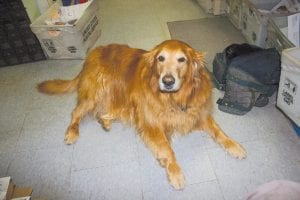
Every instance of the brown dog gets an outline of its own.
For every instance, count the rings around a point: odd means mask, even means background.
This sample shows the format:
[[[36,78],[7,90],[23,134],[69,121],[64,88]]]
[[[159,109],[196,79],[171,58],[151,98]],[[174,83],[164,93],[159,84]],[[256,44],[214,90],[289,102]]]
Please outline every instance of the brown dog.
[[[79,134],[78,128],[80,120],[88,113],[93,113],[105,129],[109,131],[112,121],[117,120],[134,125],[143,140],[153,153],[155,157],[166,170],[170,184],[177,189],[184,188],[184,176],[177,162],[170,145],[170,139],[175,131],[184,135],[192,131],[199,130],[207,131],[215,140],[226,149],[229,154],[240,159],[244,158],[246,154],[242,146],[224,134],[214,120],[211,114],[212,107],[211,98],[212,87],[210,77],[204,67],[204,54],[196,51],[183,42],[175,40],[167,40],[148,52],[143,50],[131,48],[125,45],[113,44],[96,48],[89,54],[79,75],[74,80],[54,80],[46,81],[38,85],[39,91],[49,94],[59,94],[74,91],[78,91],[78,104],[72,114],[72,119],[65,136],[65,144],[72,144],[77,141]]]

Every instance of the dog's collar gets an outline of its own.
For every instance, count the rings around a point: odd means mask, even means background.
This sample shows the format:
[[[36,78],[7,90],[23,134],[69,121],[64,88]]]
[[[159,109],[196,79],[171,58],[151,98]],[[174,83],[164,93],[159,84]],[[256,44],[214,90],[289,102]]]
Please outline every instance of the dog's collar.
[[[179,106],[181,110],[181,111],[186,112],[188,108],[188,106],[186,105],[179,105]]]

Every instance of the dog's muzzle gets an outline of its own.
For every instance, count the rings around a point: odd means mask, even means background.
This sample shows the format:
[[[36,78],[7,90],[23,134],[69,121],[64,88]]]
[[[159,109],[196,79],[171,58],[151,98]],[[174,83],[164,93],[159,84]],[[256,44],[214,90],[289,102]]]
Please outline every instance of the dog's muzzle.
[[[166,74],[161,77],[159,83],[161,92],[162,91],[169,92],[173,92],[178,90],[179,88],[179,83],[178,79],[171,74]]]
[[[175,83],[175,78],[171,75],[165,75],[162,79],[162,81],[164,85],[164,87],[168,89],[172,89]]]

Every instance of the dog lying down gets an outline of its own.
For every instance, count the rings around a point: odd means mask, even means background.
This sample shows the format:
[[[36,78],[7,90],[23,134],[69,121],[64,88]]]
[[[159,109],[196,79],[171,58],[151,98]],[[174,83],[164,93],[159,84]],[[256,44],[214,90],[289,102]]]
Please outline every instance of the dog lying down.
[[[212,117],[212,103],[211,99],[212,87],[210,78],[204,66],[204,54],[195,50],[183,42],[176,40],[166,40],[150,51],[132,48],[125,45],[114,44],[98,47],[91,51],[85,61],[82,71],[72,80],[51,80],[43,82],[38,85],[38,91],[49,94],[60,94],[77,91],[78,95],[78,103],[72,114],[71,122],[65,134],[65,144],[72,144],[76,142],[79,136],[79,123],[86,114],[93,113],[105,130],[109,130],[113,121],[118,120],[134,126],[147,147],[151,150],[154,156],[165,169],[170,183],[176,190],[184,187],[185,178],[177,162],[170,144],[173,133],[184,135],[197,130],[204,130],[231,155],[239,159],[245,158],[246,153],[243,147],[224,133],[219,127]]]

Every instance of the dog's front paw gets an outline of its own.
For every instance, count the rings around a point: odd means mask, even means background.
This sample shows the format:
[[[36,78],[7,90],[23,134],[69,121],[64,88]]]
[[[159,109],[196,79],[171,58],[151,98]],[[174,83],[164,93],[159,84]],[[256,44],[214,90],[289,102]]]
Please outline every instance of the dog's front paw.
[[[183,174],[180,168],[177,164],[178,163],[171,163],[167,168],[167,172],[169,181],[172,186],[177,190],[180,190],[184,188],[185,183],[185,179]]]
[[[64,138],[66,144],[69,145],[76,143],[78,139],[79,135],[78,129],[70,127],[69,127],[66,133],[65,138],[65,140]]]
[[[111,129],[111,121],[109,120],[103,119],[102,118],[100,122],[102,126],[105,131],[110,131]]]
[[[229,154],[234,157],[240,159],[242,159],[246,157],[246,152],[244,148],[238,143],[233,140],[228,140],[224,145],[224,147]]]
[[[110,131],[112,122],[113,118],[114,119],[111,115],[107,114],[100,116],[99,120],[98,121],[102,126],[105,131]]]

